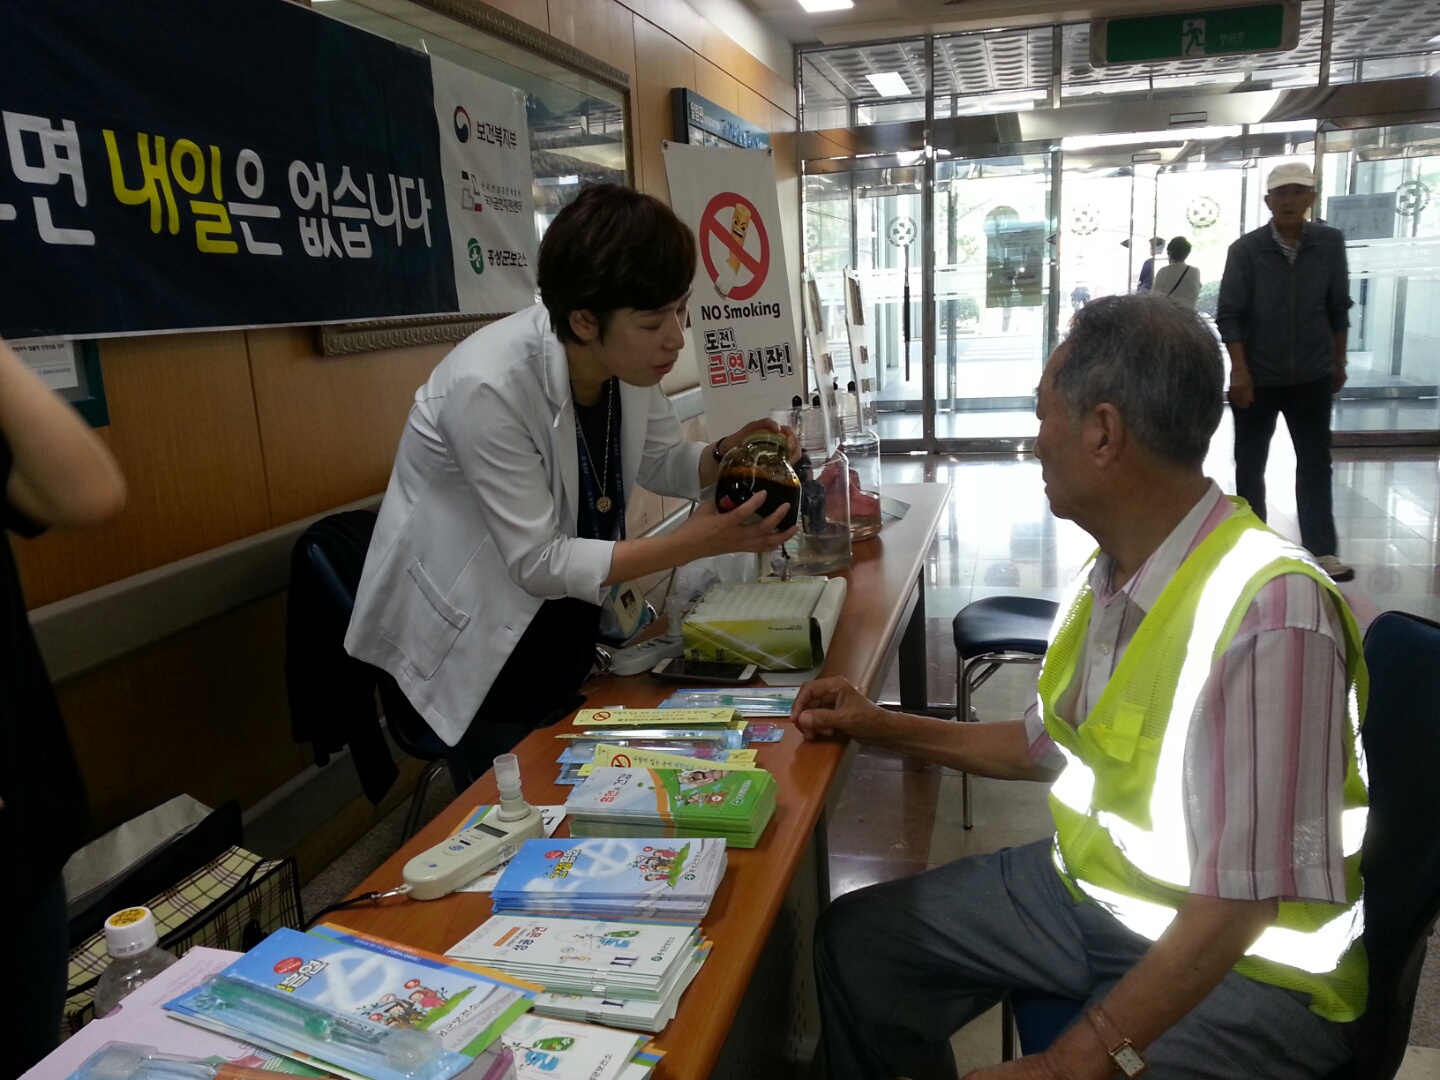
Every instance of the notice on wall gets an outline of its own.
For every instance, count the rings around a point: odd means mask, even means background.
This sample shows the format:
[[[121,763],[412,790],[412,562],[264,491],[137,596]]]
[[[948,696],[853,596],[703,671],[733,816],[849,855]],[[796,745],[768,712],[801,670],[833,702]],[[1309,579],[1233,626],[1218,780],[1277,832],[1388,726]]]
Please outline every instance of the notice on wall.
[[[689,309],[709,428],[713,437],[726,435],[778,408],[789,408],[793,396],[802,394],[804,358],[797,336],[782,240],[772,151],[695,146],[666,142],[663,147],[672,205],[678,216],[695,231],[699,247],[697,271]]]
[[[77,345],[71,342],[55,339],[48,339],[15,345],[12,350],[51,390],[76,389],[79,385]]]
[[[9,0],[0,9],[0,263],[12,270],[0,298],[0,335],[12,338],[75,337],[516,310],[533,299],[535,238],[524,99],[515,89],[285,0],[241,0],[217,7],[174,0],[127,0],[122,18],[98,0]]]

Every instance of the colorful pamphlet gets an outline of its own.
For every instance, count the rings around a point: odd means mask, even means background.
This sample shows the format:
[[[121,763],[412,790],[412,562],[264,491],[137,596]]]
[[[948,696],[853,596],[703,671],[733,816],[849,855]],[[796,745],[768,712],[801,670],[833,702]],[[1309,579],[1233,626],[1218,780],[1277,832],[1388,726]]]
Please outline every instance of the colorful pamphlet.
[[[616,1080],[647,1076],[659,1059],[658,1053],[649,1048],[645,1037],[601,1027],[530,1014],[520,1018],[503,1033],[502,1041],[515,1057],[519,1080]],[[626,1072],[632,1061],[644,1067],[639,1071]],[[643,1054],[642,1061],[634,1061]]]
[[[449,1077],[469,1067],[530,1004],[538,988],[511,978],[330,925],[309,934],[282,928],[205,983],[166,1004],[167,1010],[206,1027],[233,1030],[288,1056],[382,1080],[398,1075],[394,1061],[420,1059],[425,1067],[408,1069],[412,1076]]]
[[[647,768],[621,768],[597,767],[570,795],[566,803],[573,836],[615,836],[658,835],[680,837],[722,837],[733,847],[754,848],[775,810],[775,785],[772,775],[761,769],[746,770]]]
[[[711,943],[707,941],[695,950],[685,964],[664,999],[653,1001],[544,992],[536,998],[533,1008],[537,1014],[653,1033],[659,1033],[675,1016],[682,996],[699,971],[711,948]]]
[[[697,922],[707,913],[727,865],[724,839],[702,839],[679,843],[663,839],[573,839],[529,840],[511,861],[491,894],[495,914],[512,913],[582,916],[609,919],[651,919]]]
[[[547,991],[630,999],[661,999],[702,939],[697,923],[642,922],[507,914],[494,916],[447,951],[447,955],[494,968],[544,987]]]

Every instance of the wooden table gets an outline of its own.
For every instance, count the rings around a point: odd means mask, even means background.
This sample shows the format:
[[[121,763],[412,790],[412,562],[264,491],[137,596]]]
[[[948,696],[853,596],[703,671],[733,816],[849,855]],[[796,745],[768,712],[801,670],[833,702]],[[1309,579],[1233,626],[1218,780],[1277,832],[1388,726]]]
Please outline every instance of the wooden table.
[[[721,1057],[744,1056],[725,1044],[799,868],[810,878],[799,899],[808,911],[829,899],[822,815],[847,749],[841,741],[805,743],[788,724],[782,742],[760,746],[758,761],[777,781],[776,813],[755,850],[731,849],[726,877],[702,926],[715,947],[683,999],[678,1015],[655,1040],[667,1053],[656,1075],[664,1080],[710,1077]],[[888,485],[885,494],[912,504],[904,519],[887,523],[878,539],[856,544],[846,601],[823,668],[824,675],[844,675],[874,695],[898,652],[902,670],[902,697],[907,705],[924,703],[924,640],[923,561],[933,541],[949,490],[948,484]],[[398,899],[336,913],[335,922],[416,947],[442,953],[491,915],[487,894],[458,893],[430,903]],[[485,775],[357,888],[356,892],[394,888],[407,859],[446,838],[473,807],[498,801],[492,772]],[[561,804],[572,789],[554,784],[561,745],[554,735],[575,729],[570,719],[532,733],[517,747],[527,800],[535,804]],[[646,675],[597,678],[584,686],[590,708],[604,705],[655,706],[676,688]],[[808,926],[784,919],[795,943],[787,970],[808,989]],[[750,1064],[738,1064],[722,1071],[735,1075],[759,1076]],[[773,1001],[786,1001],[790,987],[769,985]],[[749,1010],[763,1019],[775,1010],[768,1007]],[[772,964],[765,982],[777,982]],[[569,833],[564,822],[557,835]]]

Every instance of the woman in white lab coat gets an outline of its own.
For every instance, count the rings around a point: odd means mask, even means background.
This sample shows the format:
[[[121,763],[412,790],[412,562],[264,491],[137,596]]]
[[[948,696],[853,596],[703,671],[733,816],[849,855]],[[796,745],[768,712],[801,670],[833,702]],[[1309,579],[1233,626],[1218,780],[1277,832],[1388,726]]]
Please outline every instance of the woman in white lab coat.
[[[647,195],[613,185],[592,185],[558,215],[541,243],[537,272],[542,302],[480,330],[450,352],[416,394],[372,540],[346,640],[348,652],[389,672],[417,711],[448,746],[457,782],[475,778],[533,726],[567,704],[590,670],[602,602],[613,586],[713,554],[772,551],[793,533],[775,531],[786,507],[762,507],[762,495],[725,514],[703,503],[680,528],[660,536],[627,538],[624,510],[637,484],[658,494],[694,499],[716,479],[721,455],[752,430],[777,428],[763,419],[709,444],[686,441],[660,382],[677,362],[688,323],[686,308],[697,262],[694,236],[667,207]]]

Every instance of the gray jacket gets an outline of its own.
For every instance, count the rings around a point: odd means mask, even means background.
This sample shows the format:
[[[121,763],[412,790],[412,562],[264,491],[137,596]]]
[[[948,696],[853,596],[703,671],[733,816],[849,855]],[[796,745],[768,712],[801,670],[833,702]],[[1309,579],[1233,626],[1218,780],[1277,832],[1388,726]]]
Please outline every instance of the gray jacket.
[[[1334,363],[1333,334],[1348,329],[1349,287],[1344,237],[1338,230],[1319,223],[1304,224],[1298,254],[1293,267],[1273,237],[1269,222],[1236,240],[1229,249],[1219,295],[1217,321],[1222,341],[1243,343],[1249,371],[1256,386],[1294,385],[1330,376]]]

